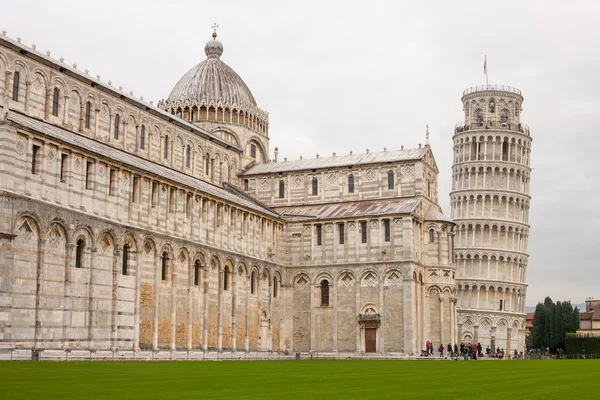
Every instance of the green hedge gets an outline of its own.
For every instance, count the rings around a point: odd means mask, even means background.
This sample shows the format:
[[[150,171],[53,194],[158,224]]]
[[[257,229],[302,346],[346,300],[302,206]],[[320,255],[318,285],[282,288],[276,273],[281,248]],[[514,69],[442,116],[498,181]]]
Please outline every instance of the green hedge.
[[[594,336],[583,334],[571,333],[567,333],[565,340],[566,346],[566,350],[567,354],[581,354],[585,352],[587,354],[600,354],[600,336]]]

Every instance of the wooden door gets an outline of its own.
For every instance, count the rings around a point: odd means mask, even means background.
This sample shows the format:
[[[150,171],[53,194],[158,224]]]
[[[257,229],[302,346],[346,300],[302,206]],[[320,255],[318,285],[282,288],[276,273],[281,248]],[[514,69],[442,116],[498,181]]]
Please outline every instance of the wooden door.
[[[365,352],[370,353],[375,353],[376,351],[376,335],[377,329],[375,328],[365,328]]]

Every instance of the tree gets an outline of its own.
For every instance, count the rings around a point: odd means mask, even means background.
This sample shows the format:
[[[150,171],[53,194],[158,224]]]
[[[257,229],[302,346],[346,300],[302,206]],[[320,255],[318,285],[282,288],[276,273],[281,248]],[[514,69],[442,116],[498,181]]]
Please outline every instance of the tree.
[[[555,352],[557,348],[565,348],[565,337],[567,333],[575,332],[579,327],[579,311],[576,307],[574,310],[570,302],[571,301],[559,302],[554,303],[548,296],[543,303],[538,303],[535,311],[530,345],[535,348],[542,349],[549,348],[551,352]]]
[[[535,310],[533,323],[532,336],[532,343],[534,348],[545,348],[545,319],[546,309],[543,303],[538,303]]]
[[[570,301],[566,302],[563,302],[563,320],[565,334],[566,333],[575,331],[574,326],[573,316],[574,312],[572,305]]]
[[[565,338],[564,324],[563,315],[563,303],[558,300],[555,306],[554,321],[554,338],[555,340],[552,346],[554,351],[559,348],[563,348],[564,350],[565,344],[564,342]]]
[[[545,333],[544,338],[544,348],[554,348],[555,340],[555,328],[554,323],[555,305],[550,297],[546,297],[544,301],[544,305],[546,313],[545,323],[544,330]]]

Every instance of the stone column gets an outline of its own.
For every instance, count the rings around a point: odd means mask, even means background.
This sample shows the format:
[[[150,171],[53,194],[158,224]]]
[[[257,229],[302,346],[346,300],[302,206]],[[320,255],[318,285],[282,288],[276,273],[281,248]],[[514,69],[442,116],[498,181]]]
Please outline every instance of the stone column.
[[[45,104],[44,115],[44,119],[49,119],[50,113],[50,100],[52,89],[51,87],[46,87]]]
[[[99,128],[99,116],[100,110],[101,109],[97,108],[93,111],[95,112],[94,123],[94,137],[97,137],[98,132]]]
[[[140,240],[138,243],[138,247],[135,252],[130,253],[135,257],[136,263],[136,279],[135,294],[134,317],[134,323],[133,346],[133,350],[137,352],[140,350],[139,345],[140,316],[141,290],[141,258],[142,252],[139,248],[139,244],[144,242]]]
[[[425,317],[423,320],[423,324],[424,340],[430,340],[430,302],[429,293],[427,292],[426,291],[423,297],[423,307],[425,311],[424,315]],[[420,346],[421,346],[425,343],[421,343]]]
[[[478,335],[478,331],[479,325],[474,325],[474,334],[473,341],[474,339],[474,344],[477,344],[479,341]]]
[[[444,302],[445,296],[441,293],[439,298],[440,316],[440,337],[442,344],[446,343],[444,324],[445,319],[444,316]]]
[[[331,289],[332,293],[333,303],[333,315],[332,319],[333,327],[332,325],[333,331],[333,351],[336,352],[338,351],[338,337],[337,316],[338,312],[337,289],[337,280],[334,285],[333,281],[337,275],[337,267],[333,272],[333,278],[330,284]],[[334,236],[335,234],[335,227],[334,229]],[[334,242],[335,244],[335,237]],[[334,253],[335,255],[335,250]]]
[[[86,103],[82,102],[80,104],[80,114],[79,119],[78,130],[79,132],[83,132],[84,127],[85,109],[85,104]]]
[[[208,304],[209,298],[209,279],[208,281],[210,265],[205,267],[206,268],[201,268],[202,273],[203,291],[204,291],[203,296],[203,304],[204,308],[203,315],[203,350],[207,352],[208,346],[208,322],[209,302]]]
[[[232,351],[235,352],[237,351],[236,324],[237,326],[236,315],[236,310],[237,292],[236,294],[237,286],[237,274],[235,270],[235,266],[233,266],[231,275],[232,293],[232,299],[231,322],[232,320],[231,327],[231,341]],[[234,265],[238,264],[236,259],[236,261]]]
[[[222,350],[222,334],[223,328],[222,324],[223,310],[223,298],[224,292],[223,288],[224,281],[223,283],[224,273],[225,269],[219,265],[217,269],[218,273],[218,278],[217,280],[218,284],[217,297],[218,305],[217,328],[217,347],[219,352],[223,351]]]
[[[95,284],[94,275],[94,262],[96,258],[97,247],[91,247],[90,250],[89,276],[88,293],[88,345],[90,349],[94,349],[94,336],[93,332],[94,318],[94,292],[93,288]]]
[[[159,347],[158,342],[159,309],[160,287],[162,265],[161,261],[161,256],[157,253],[155,256],[154,270],[155,276],[154,281],[154,304],[153,327],[153,337],[152,341],[154,350],[158,350]]]
[[[28,110],[30,94],[30,89],[31,83],[30,81],[26,81],[25,84],[26,84],[25,99],[24,108],[25,106],[25,112],[29,111]]]
[[[414,282],[411,274],[410,278],[402,281],[403,285],[403,297],[404,325],[404,353],[410,355],[415,353],[415,308],[413,305],[413,298]]]
[[[355,305],[357,319],[360,314],[360,306],[361,302],[360,295],[360,276],[356,276],[355,285]],[[355,324],[356,340],[356,344],[355,351],[358,353],[362,351],[361,346],[361,327],[359,324]],[[358,231],[358,226],[355,230]]]
[[[250,271],[248,271],[247,278],[246,304],[245,327],[245,351],[248,352],[249,350],[249,323],[250,303],[250,296],[251,280],[251,276],[252,276]]]
[[[508,327],[507,328],[507,339],[505,351],[508,356],[512,355],[511,354],[511,344],[512,328]]]
[[[441,231],[437,231],[439,232],[436,232],[437,236],[437,241],[438,247],[437,245],[438,257],[438,265],[442,266],[442,242],[441,237],[442,239],[442,235]]]
[[[186,344],[186,350],[191,351],[193,347],[193,309],[192,282],[194,271],[194,265],[193,258],[189,256],[188,261],[187,288],[187,321]],[[191,200],[194,201],[194,199]]]
[[[10,88],[10,84],[12,72],[7,70],[5,72],[5,86],[4,84],[5,93],[7,93],[8,95]],[[12,95],[11,93],[11,97],[12,99]]]
[[[121,249],[116,247],[117,245],[115,242],[115,247],[113,255],[112,278],[112,296],[111,319],[111,332],[110,336],[111,342],[111,348],[116,350],[117,346],[117,314],[118,280],[118,269],[119,261],[121,253]]]
[[[72,304],[71,301],[71,289],[70,285],[71,277],[72,257],[75,246],[70,238],[66,245],[65,269],[64,282],[64,300],[63,323],[63,349],[69,348],[68,332],[67,330],[71,323]]]
[[[63,99],[64,103],[63,112],[63,125],[66,125],[68,122],[68,104],[70,97],[69,95],[64,95]]]

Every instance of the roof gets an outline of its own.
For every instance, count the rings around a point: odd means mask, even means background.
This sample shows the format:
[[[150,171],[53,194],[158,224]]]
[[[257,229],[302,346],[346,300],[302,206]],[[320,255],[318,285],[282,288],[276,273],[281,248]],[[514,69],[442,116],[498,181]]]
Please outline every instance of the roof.
[[[98,79],[101,76],[93,77],[76,69],[75,66],[71,66],[63,62],[50,57],[49,53],[45,54],[27,46],[4,35],[0,35],[0,43],[11,49],[15,50],[37,61],[54,68],[69,76],[72,76],[81,81],[90,84],[100,90],[106,92],[147,112],[182,128],[190,131],[202,137],[207,138],[223,147],[234,150],[241,154],[241,149],[225,141],[217,136],[149,103],[135,97],[131,94],[125,92],[119,88],[113,87],[110,82],[106,83]]]
[[[397,150],[393,151],[374,152],[352,155],[326,157],[320,158],[268,163],[255,165],[243,173],[243,175],[255,175],[284,172],[340,167],[370,164],[394,162],[401,161],[420,160],[428,150],[425,146],[421,148]]]
[[[425,218],[426,221],[436,221],[449,222],[454,223],[454,221],[450,218],[444,215],[441,211],[437,209],[433,205],[429,210]]]
[[[100,156],[107,157],[114,161],[135,169],[141,170],[199,191],[225,201],[233,202],[241,206],[276,218],[280,217],[273,211],[259,205],[255,202],[219,187],[193,177],[136,156],[108,145],[71,132],[67,130],[13,111],[8,111],[6,119],[23,127],[28,128],[68,144],[84,149]]]
[[[531,313],[526,314],[526,328],[532,328],[533,326],[533,321],[535,312],[531,312]]]
[[[199,102],[203,101],[207,104],[220,102],[236,106],[248,105],[257,106],[256,102],[249,88],[238,74],[230,67],[219,59],[224,49],[220,41],[213,39],[206,44],[205,51],[207,58],[185,74],[175,86],[168,98],[166,103],[188,101],[190,105],[195,101]]]
[[[580,313],[580,320],[587,320],[600,321],[600,308],[594,309],[596,310]]]
[[[299,206],[281,207],[275,207],[274,210],[283,216],[285,219],[297,221],[319,219],[337,219],[386,215],[401,214],[410,214],[421,200],[412,196],[411,198],[406,198],[383,200],[372,200],[349,202]]]

